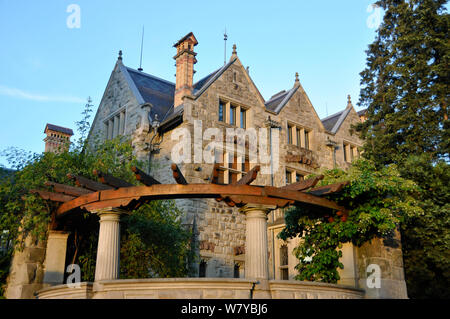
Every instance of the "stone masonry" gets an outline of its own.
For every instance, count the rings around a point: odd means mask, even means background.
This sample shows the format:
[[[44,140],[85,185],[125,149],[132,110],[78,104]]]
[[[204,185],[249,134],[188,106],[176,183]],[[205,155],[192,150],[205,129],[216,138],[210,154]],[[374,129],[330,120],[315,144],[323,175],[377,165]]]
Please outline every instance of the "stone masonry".
[[[148,167],[142,168],[162,183],[175,183],[170,166],[173,162],[172,151],[180,140],[172,140],[172,134],[184,128],[194,137],[195,121],[201,121],[203,134],[207,128],[219,128],[225,134],[226,129],[234,129],[244,124],[245,128],[266,129],[270,123],[279,134],[279,164],[272,174],[259,174],[253,185],[271,185],[279,187],[311,174],[335,167],[347,168],[353,159],[358,157],[362,142],[357,136],[350,133],[350,126],[361,120],[349,97],[343,111],[321,120],[303,88],[297,73],[292,88],[275,94],[266,102],[238,57],[235,45],[229,62],[204,78],[194,83],[195,46],[197,41],[191,32],[176,43],[176,84],[149,74],[126,67],[120,54],[112,72],[93,122],[89,136],[91,141],[98,139],[102,140],[119,136],[131,139],[134,150],[138,158],[148,163]],[[198,249],[197,276],[229,278],[245,276],[245,215],[239,211],[213,199],[178,199],[175,204],[183,211],[183,224],[194,231]],[[370,297],[405,298],[401,249],[388,247],[376,240],[359,248],[349,245],[344,252],[344,262],[346,269],[342,283],[358,288],[364,288],[367,264],[378,262],[382,265],[382,277],[387,284],[388,290],[366,293]],[[283,242],[276,237],[284,226],[283,211],[278,209],[269,212],[267,229],[269,266],[268,273],[269,279],[293,279],[297,261],[291,252],[301,238]],[[178,164],[188,183],[210,183],[213,163],[198,162]],[[225,154],[222,168],[224,181],[228,184],[228,176],[238,179],[255,164],[249,163],[245,170],[240,169],[235,162],[228,163]],[[289,255],[283,259],[281,255],[284,244]],[[203,141],[201,145],[203,150],[212,141]]]

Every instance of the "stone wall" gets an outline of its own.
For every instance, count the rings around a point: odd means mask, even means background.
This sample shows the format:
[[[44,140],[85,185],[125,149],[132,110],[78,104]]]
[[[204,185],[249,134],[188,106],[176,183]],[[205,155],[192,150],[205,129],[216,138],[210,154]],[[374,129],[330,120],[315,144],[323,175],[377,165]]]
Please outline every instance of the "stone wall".
[[[46,243],[38,241],[32,240],[30,236],[26,238],[23,250],[15,250],[12,259],[9,275],[7,279],[7,285],[5,295],[6,299],[31,299],[35,298],[34,293],[43,287],[44,269],[44,264],[46,249]]]
[[[82,283],[79,288],[70,288],[65,285],[56,286],[39,291],[38,299],[148,299],[259,299],[256,293],[259,289],[260,284],[253,280],[240,279],[172,278],[170,279],[152,279],[103,281],[94,283]],[[267,285],[267,293],[266,297],[274,299],[359,299],[364,298],[364,291],[348,287],[336,285],[319,283],[290,281],[269,281]]]
[[[359,287],[366,291],[367,298],[386,298],[401,299],[408,298],[403,266],[403,257],[401,247],[400,233],[397,230],[392,236],[385,238],[376,238],[371,241],[364,244],[356,249],[357,261],[358,261],[357,276]],[[368,287],[367,282],[367,278],[372,274],[368,272],[368,265],[379,265],[381,272],[381,276],[380,287]],[[373,282],[370,278],[369,281]]]
[[[183,101],[183,123],[177,128],[186,128],[194,138],[194,120],[201,120],[203,129],[215,127],[222,129],[224,133],[226,129],[236,127],[218,120],[218,108],[219,100],[227,101],[247,109],[247,126],[258,129],[266,126],[265,122],[269,116],[281,124],[279,139],[280,143],[280,164],[278,170],[274,172],[273,185],[279,187],[285,185],[286,169],[306,175],[334,167],[334,160],[332,148],[326,145],[328,140],[334,141],[338,147],[336,154],[337,167],[346,168],[350,165],[344,158],[342,146],[344,142],[358,147],[362,147],[362,141],[355,135],[350,134],[351,124],[359,122],[359,118],[353,107],[338,131],[334,134],[326,131],[305,91],[298,81],[293,84],[299,87],[278,115],[265,109],[263,99],[237,56],[233,54],[232,58],[237,60],[198,97],[185,97]],[[197,268],[202,260],[207,262],[206,277],[233,277],[236,263],[243,269],[245,250],[245,219],[236,209],[211,199],[178,199],[175,204],[184,212],[182,223],[195,232],[198,250]],[[126,120],[125,135],[131,136],[135,153],[142,161],[149,161],[149,150],[147,146],[153,135],[148,126],[142,124],[145,115],[127,85],[118,65],[116,65],[101,103],[91,133],[101,133],[104,128],[102,120],[122,106],[126,108]],[[151,155],[151,175],[162,183],[174,183],[171,167],[171,150],[178,141],[171,140],[173,130],[165,133],[162,139],[158,136],[155,141],[160,142],[159,149]],[[359,285],[354,267],[361,268],[372,258],[394,258],[397,253],[385,254],[381,257],[377,256],[377,248],[370,249],[372,244],[366,244],[365,248],[359,249],[357,257],[354,246],[347,247],[344,258],[349,267],[342,272],[344,282],[355,286]],[[276,236],[284,226],[283,214],[282,210],[276,210],[269,214],[269,223],[272,227],[269,231],[269,254],[271,278],[280,278],[279,263],[279,248],[283,244]],[[213,165],[204,163],[187,163],[178,166],[189,183],[209,183]],[[301,147],[287,143],[287,127],[288,123],[310,130],[310,149],[306,150]],[[289,278],[294,278],[296,261],[291,251],[298,243],[299,238],[289,241]],[[253,185],[271,185],[272,179],[270,175],[259,174]],[[312,162],[293,161],[287,158],[287,155],[306,155]],[[210,141],[203,141],[203,149]],[[397,274],[399,269],[392,268]],[[394,278],[402,278],[399,274]]]

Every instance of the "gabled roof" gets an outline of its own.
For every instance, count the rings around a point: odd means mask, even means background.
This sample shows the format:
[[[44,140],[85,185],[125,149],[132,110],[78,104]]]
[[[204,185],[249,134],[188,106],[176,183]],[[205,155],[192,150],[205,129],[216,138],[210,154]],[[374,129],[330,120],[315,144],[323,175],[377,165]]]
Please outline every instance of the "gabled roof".
[[[362,116],[366,114],[367,112],[367,108],[364,109],[357,112],[358,116]]]
[[[300,86],[294,86],[293,88],[287,91],[282,91],[272,96],[269,100],[265,102],[265,108],[269,110],[278,114],[287,103]]]
[[[121,69],[128,83],[136,98],[140,104],[149,103],[153,106],[151,109],[150,115],[152,119],[157,115],[159,120],[162,121],[172,106],[174,102],[175,84],[171,82],[146,73],[121,65]]]
[[[238,58],[233,58],[235,59],[230,59],[230,61],[229,62],[219,69],[210,74],[206,77],[194,84],[194,88],[193,93],[196,98],[200,96],[209,86],[227,70],[229,66],[233,64],[237,59]]]
[[[51,124],[46,124],[44,131],[45,134],[47,130],[50,130],[58,132],[72,136],[74,134],[72,129],[59,126]]]
[[[321,120],[326,130],[331,133],[335,134],[338,130],[342,124],[352,108],[352,107],[353,106],[349,105],[345,109],[339,112],[329,116]]]

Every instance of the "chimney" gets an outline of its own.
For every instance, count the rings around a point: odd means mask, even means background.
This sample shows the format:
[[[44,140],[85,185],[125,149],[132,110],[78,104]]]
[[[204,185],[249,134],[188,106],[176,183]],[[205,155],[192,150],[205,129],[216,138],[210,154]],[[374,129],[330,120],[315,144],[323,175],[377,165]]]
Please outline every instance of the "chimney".
[[[73,134],[72,129],[67,128],[58,126],[51,124],[47,124],[45,128],[44,133],[48,136],[44,139],[45,145],[45,152],[49,152],[58,153],[68,150],[70,143],[70,138]]]
[[[176,61],[176,83],[174,101],[174,107],[180,106],[183,102],[183,97],[191,95],[193,86],[194,65],[197,61],[195,57],[196,53],[194,52],[194,48],[198,43],[195,37],[191,31],[190,33],[185,36],[177,42],[174,46],[177,50],[177,54],[173,57]]]

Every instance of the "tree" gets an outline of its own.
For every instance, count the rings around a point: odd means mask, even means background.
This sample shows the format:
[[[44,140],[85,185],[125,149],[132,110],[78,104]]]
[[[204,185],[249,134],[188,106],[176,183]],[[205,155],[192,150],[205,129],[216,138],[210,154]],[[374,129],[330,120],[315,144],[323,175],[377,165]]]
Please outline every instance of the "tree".
[[[367,107],[367,121],[354,127],[365,140],[363,156],[373,161],[380,168],[393,163],[397,164],[402,177],[413,180],[421,188],[416,197],[420,202],[424,213],[405,220],[402,229],[403,252],[406,278],[409,296],[413,298],[449,298],[450,275],[448,251],[450,247],[449,220],[449,157],[450,125],[448,119],[448,108],[449,92],[448,88],[449,42],[448,36],[449,16],[445,8],[446,0],[380,0],[375,3],[385,10],[384,20],[377,32],[376,38],[367,51],[367,67],[361,74],[361,89],[359,105]]]
[[[286,225],[280,234],[280,238],[284,240],[298,236],[302,237],[298,247],[293,251],[300,263],[296,266],[299,274],[294,278],[298,280],[318,281],[330,283],[336,283],[340,279],[337,268],[344,268],[340,261],[342,244],[350,242],[358,247],[376,237],[382,237],[390,235],[405,219],[422,213],[418,203],[411,195],[418,190],[414,182],[405,179],[401,177],[395,165],[387,166],[378,171],[373,162],[362,159],[354,162],[347,172],[340,169],[327,170],[323,173],[325,177],[320,184],[325,185],[345,181],[351,182],[341,192],[326,196],[350,210],[348,216],[341,212],[329,211],[311,206],[301,206],[288,209],[285,213],[285,219]]]
[[[4,240],[12,243],[4,259],[0,260],[2,268],[0,272],[1,285],[6,278],[13,247],[20,248],[27,235],[39,240],[45,240],[51,213],[56,207],[54,202],[44,200],[35,194],[30,193],[30,189],[44,189],[46,180],[75,186],[73,181],[67,177],[67,173],[80,175],[93,179],[97,178],[92,174],[94,169],[108,173],[134,184],[138,184],[130,166],[143,166],[144,163],[137,162],[130,142],[121,136],[114,139],[93,143],[91,147],[83,140],[71,146],[69,150],[57,154],[48,152],[40,154],[35,154],[14,148],[10,148],[2,152],[16,171],[11,177],[0,179],[0,234],[8,234]],[[190,246],[191,233],[182,226],[179,218],[182,212],[175,207],[173,201],[154,201],[141,207],[123,220],[121,245],[126,249],[122,249],[121,278],[184,276],[188,273],[187,264],[192,256]],[[67,260],[80,265],[82,272],[82,281],[93,281],[94,275],[99,224],[97,216],[87,212],[73,217],[69,226],[71,233],[68,240]],[[87,121],[91,104],[87,103],[84,110],[82,123],[78,127],[82,129],[81,135],[90,128]]]
[[[443,0],[382,0],[375,3],[385,10],[384,20],[377,32],[376,38],[367,51],[367,67],[361,74],[361,88],[359,105],[367,108],[367,120],[356,126],[356,129],[366,141],[365,156],[375,161],[379,165],[402,162],[408,155],[427,153],[430,160],[443,159],[449,160],[449,145],[450,131],[447,106],[449,97],[448,82],[449,46],[448,31],[449,17],[444,6],[447,1]]]

